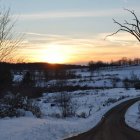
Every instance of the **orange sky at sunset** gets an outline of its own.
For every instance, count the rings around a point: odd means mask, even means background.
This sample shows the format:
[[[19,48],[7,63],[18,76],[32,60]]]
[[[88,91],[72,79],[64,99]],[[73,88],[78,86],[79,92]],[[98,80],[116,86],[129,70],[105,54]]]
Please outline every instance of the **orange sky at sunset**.
[[[139,44],[135,38],[134,38],[130,35],[126,33],[119,33],[119,34],[115,36],[109,37],[105,39],[106,34],[102,34],[98,36],[90,38],[91,37],[85,38],[74,38],[63,36],[42,36],[37,39],[41,38],[42,43],[37,43],[32,40],[33,41],[30,40],[24,41],[23,45],[27,46],[18,53],[24,56],[26,56],[27,60],[33,62],[39,62],[60,63],[67,63],[74,64],[72,63],[79,64],[85,64],[92,60],[96,61],[100,60],[105,61],[117,60],[123,57],[133,58],[138,57],[139,57],[140,48]],[[37,35],[33,35],[31,36],[35,36]]]
[[[2,0],[2,4],[6,7],[10,7],[12,16],[17,18],[17,22],[15,25],[14,31],[24,36],[23,42],[21,43],[22,47],[18,52],[17,58],[22,58],[26,60],[24,61],[35,62],[64,63],[75,64],[87,64],[90,60],[96,61],[100,60],[105,61],[117,60],[123,57],[133,58],[140,57],[140,46],[138,41],[132,36],[125,32],[121,32],[113,36],[109,37],[105,40],[105,37],[110,34],[111,34],[119,29],[118,25],[114,24],[112,18],[123,24],[125,19],[131,23],[134,22],[132,14],[123,8],[134,10],[138,18],[140,15],[140,7],[139,9],[140,1],[138,0],[68,0],[70,1],[62,0],[42,0],[38,1],[32,0],[26,0],[22,1],[16,0]]]

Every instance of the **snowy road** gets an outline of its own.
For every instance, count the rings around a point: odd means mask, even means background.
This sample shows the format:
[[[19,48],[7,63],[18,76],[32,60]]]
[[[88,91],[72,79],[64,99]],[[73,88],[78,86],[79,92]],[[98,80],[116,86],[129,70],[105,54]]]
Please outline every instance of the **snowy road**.
[[[140,98],[136,98],[138,99],[132,99],[128,101],[126,101],[120,104],[113,108],[105,114],[105,115],[101,122],[94,128],[89,131],[74,137],[67,139],[68,140],[140,140],[140,132],[137,131],[129,127],[125,124],[124,117],[126,111],[128,107],[137,101],[140,100]]]

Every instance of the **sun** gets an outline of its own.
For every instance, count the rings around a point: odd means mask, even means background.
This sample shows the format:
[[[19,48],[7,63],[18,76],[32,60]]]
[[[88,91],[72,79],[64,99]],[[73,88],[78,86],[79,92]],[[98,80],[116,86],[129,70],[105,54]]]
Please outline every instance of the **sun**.
[[[43,57],[44,61],[48,62],[49,63],[65,63],[66,61],[67,55],[66,57],[65,48],[64,47],[56,44],[50,44],[52,45],[48,45],[46,50],[45,51],[45,56]]]
[[[64,56],[58,52],[55,52],[51,53],[50,54],[48,53],[45,59],[46,59],[47,62],[52,63],[61,63],[65,62]]]

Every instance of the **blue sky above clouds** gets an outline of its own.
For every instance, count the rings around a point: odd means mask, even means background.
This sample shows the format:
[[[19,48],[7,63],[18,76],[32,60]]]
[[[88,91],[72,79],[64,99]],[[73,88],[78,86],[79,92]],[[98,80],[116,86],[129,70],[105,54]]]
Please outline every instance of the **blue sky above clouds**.
[[[92,34],[100,32],[108,31],[109,32],[111,31],[114,25],[113,26],[111,18],[117,18],[124,14],[123,8],[127,8],[132,9],[139,13],[139,9],[140,1],[138,0],[3,0],[4,5],[11,7],[12,13],[18,16],[18,22],[20,22],[19,30],[29,31],[34,32],[44,33],[63,34],[70,34],[74,33],[77,34],[79,33]]]

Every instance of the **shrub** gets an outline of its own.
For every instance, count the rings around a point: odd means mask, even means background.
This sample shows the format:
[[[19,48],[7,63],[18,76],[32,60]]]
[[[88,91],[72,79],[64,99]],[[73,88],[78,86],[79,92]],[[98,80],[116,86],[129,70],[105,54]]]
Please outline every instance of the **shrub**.
[[[82,118],[87,118],[87,114],[85,112],[81,112],[81,114],[77,115],[77,117]]]
[[[32,75],[31,72],[27,71],[24,76],[22,81],[22,85],[25,86],[31,86],[31,87],[35,85],[35,81],[33,73]]]
[[[62,117],[66,118],[65,117],[75,116],[76,108],[76,104],[72,101],[72,97],[70,93],[64,92],[60,92],[62,93],[58,93],[56,97],[56,100],[55,101],[61,112]]]
[[[140,101],[138,104],[138,110],[139,112],[138,113],[140,114]]]
[[[134,72],[133,70],[130,74],[130,79],[133,81],[139,81],[139,78],[138,77]]]
[[[136,89],[140,89],[140,82],[138,82],[134,84],[134,88]]]
[[[2,118],[6,117],[10,117],[17,116],[17,114],[16,109],[12,108],[11,106],[7,105],[3,104],[5,105],[1,104],[0,105],[0,117]]]
[[[117,83],[121,80],[117,77],[112,77],[111,80],[112,86],[114,89],[117,85]]]
[[[109,99],[105,101],[103,105],[104,106],[109,106],[111,104],[126,98],[130,96],[121,96],[118,98],[107,98]]]
[[[124,87],[127,91],[131,86],[130,80],[127,78],[126,77],[123,81]]]
[[[0,116],[1,118],[6,117],[10,117],[17,116],[15,117],[23,116],[25,115],[24,111],[30,111],[37,117],[41,117],[41,113],[42,114],[40,110],[40,109],[36,103],[31,100],[30,100],[26,97],[19,95],[21,94],[12,95],[14,94],[10,94],[5,96],[3,96],[5,97],[0,100]]]
[[[33,100],[28,100],[26,105],[24,109],[27,111],[31,111],[33,114],[34,115],[39,118],[42,116],[42,113],[37,103],[32,101]]]
[[[0,88],[3,88],[11,85],[12,83],[13,77],[11,72],[10,69],[4,68],[6,69],[1,68],[0,71]]]
[[[108,100],[104,102],[103,106],[108,106],[113,103],[117,102],[118,100],[114,98],[108,98]]]

